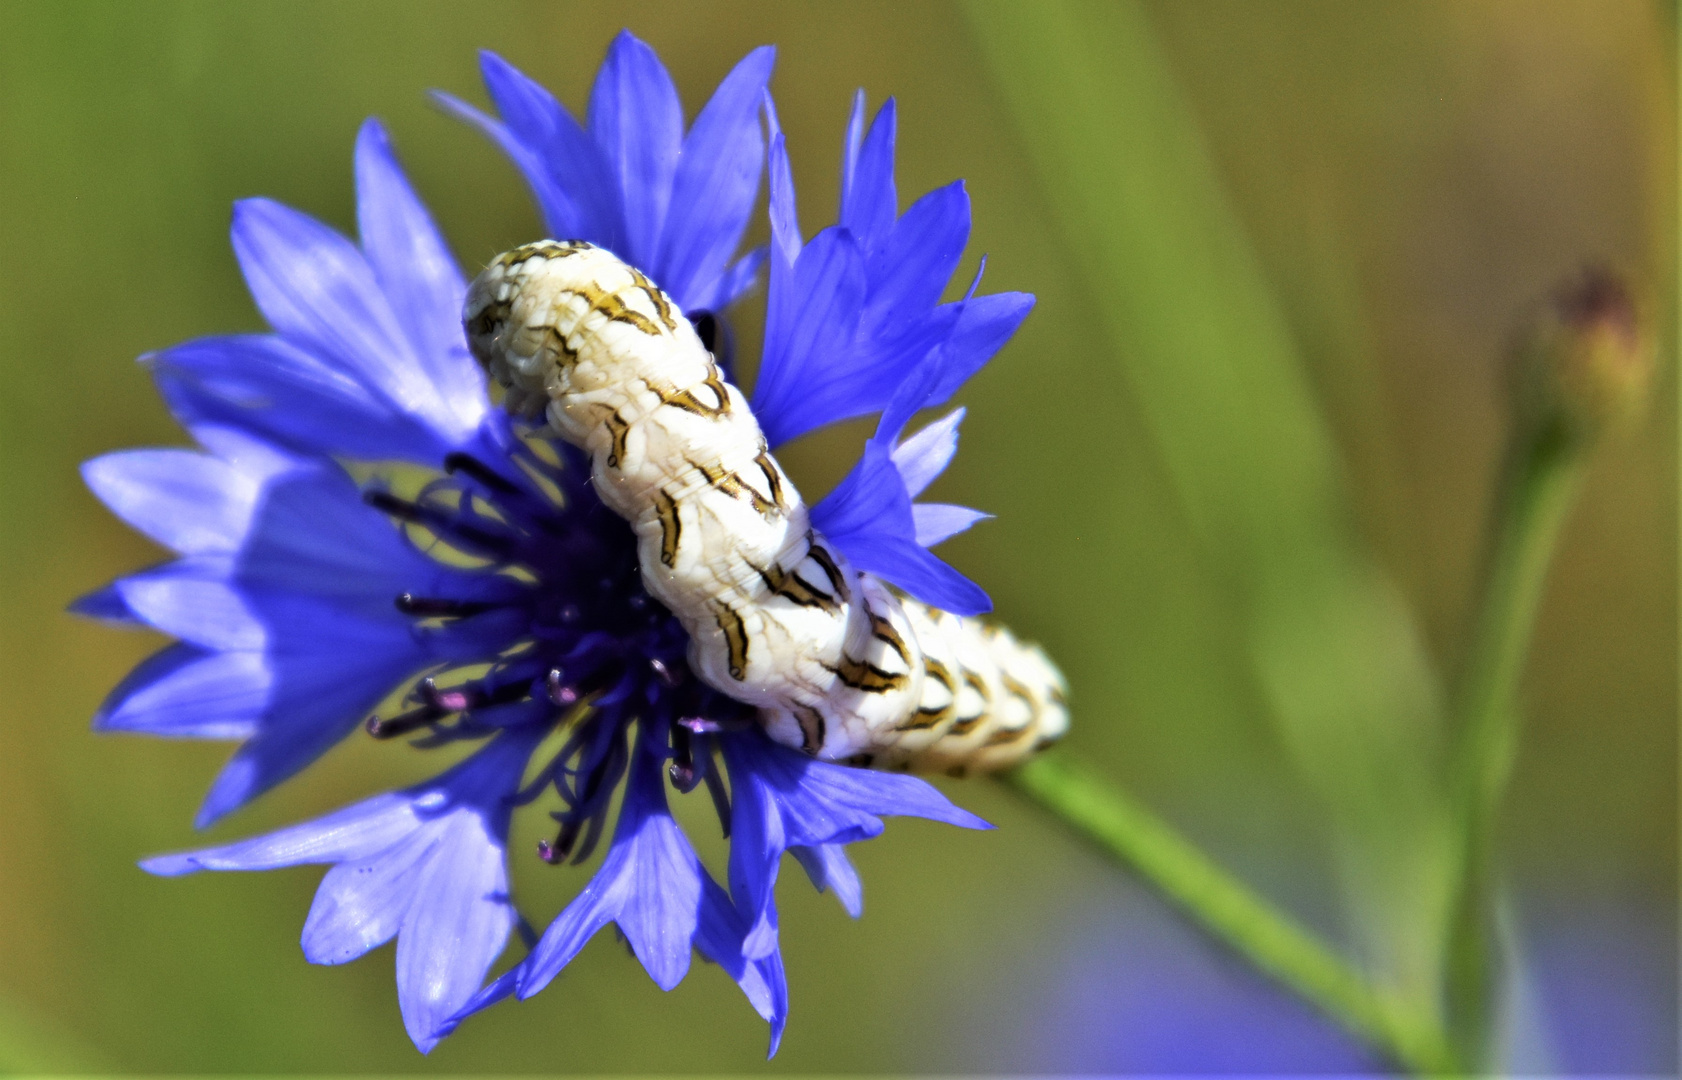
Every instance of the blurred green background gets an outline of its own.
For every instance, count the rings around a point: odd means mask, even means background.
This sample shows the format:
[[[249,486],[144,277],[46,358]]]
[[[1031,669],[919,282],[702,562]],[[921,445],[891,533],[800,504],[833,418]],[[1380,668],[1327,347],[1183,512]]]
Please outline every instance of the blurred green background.
[[[474,49],[494,48],[580,111],[607,41],[624,24],[655,46],[692,113],[749,47],[778,44],[777,96],[809,233],[832,218],[842,128],[854,88],[899,97],[901,201],[962,175],[976,220],[970,255],[990,252],[988,288],[1033,290],[1040,304],[1016,340],[965,391],[964,451],[935,494],[999,515],[943,552],[993,592],[1000,615],[1059,659],[1072,684],[1076,726],[1063,752],[1111,774],[1253,883],[1333,938],[1362,940],[1338,898],[1351,872],[1311,782],[1317,744],[1280,730],[1243,633],[1257,602],[1229,562],[1265,564],[1271,551],[1228,551],[1186,495],[1211,410],[1140,380],[1157,340],[1128,340],[1128,326],[1222,324],[1221,292],[1161,288],[1200,273],[1194,247],[1129,264],[1155,307],[1117,325],[1107,314],[1125,307],[1082,246],[1076,197],[1049,164],[1027,76],[1059,62],[1027,34],[1018,53],[990,13],[935,4],[50,4],[0,5],[0,814],[0,1023],[41,1067],[171,1071],[635,1071],[763,1069],[764,1028],[715,968],[663,996],[605,934],[543,996],[480,1017],[423,1060],[403,1037],[387,949],[341,970],[305,965],[296,942],[319,870],[155,881],[133,867],[139,856],[195,844],[190,817],[228,748],[89,735],[86,722],[107,690],[159,641],[65,616],[70,598],[160,557],[80,486],[77,463],[111,449],[183,441],[133,357],[191,336],[261,329],[225,240],[231,200],[268,194],[352,232],[351,140],[365,115],[386,119],[409,170],[468,268],[540,231],[516,174],[480,138],[425,104],[429,86],[482,102]],[[1281,353],[1305,374],[1311,422],[1329,431],[1350,528],[1413,612],[1429,658],[1446,679],[1463,640],[1505,423],[1503,355],[1539,298],[1588,260],[1608,261],[1631,277],[1662,337],[1660,384],[1646,425],[1598,455],[1560,546],[1523,691],[1529,716],[1501,835],[1518,931],[1542,970],[1560,942],[1610,940],[1648,966],[1604,964],[1605,991],[1547,991],[1543,1019],[1563,1038],[1611,1000],[1662,1018],[1674,1013],[1677,806],[1676,137],[1674,8],[1641,0],[1562,3],[1230,3],[1147,4],[1139,46],[1176,90],[1171,131],[1075,98],[1095,158],[1142,166],[1173,153],[1205,162],[1230,216],[1223,250],[1242,252],[1278,324]],[[1208,968],[1249,1002],[1272,992],[1176,924],[1145,894],[1004,789],[974,781],[944,787],[1001,829],[978,835],[910,821],[853,850],[867,885],[862,923],[785,874],[783,935],[794,1005],[777,1071],[1100,1070],[1129,1062],[1127,995],[1068,975],[1098,934],[1169,940],[1139,984]],[[245,835],[428,773],[419,754],[355,739],[209,836]],[[860,432],[852,428],[796,445],[783,459],[813,497],[845,473]],[[515,876],[529,909],[547,920],[584,879],[526,857],[536,834],[515,836]],[[1637,1019],[1606,1068],[1674,1069],[1675,1035]],[[1032,1038],[1064,1014],[1070,985],[1083,987],[1092,1053]],[[736,325],[750,343],[760,314],[750,301]],[[1219,1015],[1183,1039],[1218,1039]]]

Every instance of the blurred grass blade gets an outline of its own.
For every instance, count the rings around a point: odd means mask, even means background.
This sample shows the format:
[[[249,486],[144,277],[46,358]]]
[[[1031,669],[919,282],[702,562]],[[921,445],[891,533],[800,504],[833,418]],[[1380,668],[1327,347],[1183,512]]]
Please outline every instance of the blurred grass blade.
[[[967,13],[1071,254],[1210,567],[1239,601],[1250,660],[1287,751],[1332,814],[1341,871],[1366,961],[1409,999],[1435,1007],[1448,903],[1450,817],[1438,773],[1440,709],[1435,681],[1412,621],[1399,596],[1356,540],[1337,452],[1288,332],[1142,11],[1137,4],[1071,0],[1053,5],[968,4]]]

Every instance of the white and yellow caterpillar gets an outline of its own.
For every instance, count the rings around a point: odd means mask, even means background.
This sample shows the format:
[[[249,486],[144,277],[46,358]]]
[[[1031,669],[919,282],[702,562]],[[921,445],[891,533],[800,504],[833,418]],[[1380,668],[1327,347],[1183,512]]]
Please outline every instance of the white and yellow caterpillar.
[[[561,437],[590,454],[593,484],[604,502],[634,527],[644,587],[670,609],[688,632],[690,666],[711,687],[754,707],[771,738],[823,759],[876,767],[959,772],[1003,769],[1064,734],[1068,723],[1062,676],[1041,651],[1003,630],[902,598],[873,575],[858,571],[810,525],[806,505],[773,456],[742,393],[727,381],[682,312],[646,276],[605,250],[580,241],[542,241],[502,254],[472,283],[465,306],[465,325],[473,354],[508,391],[508,408],[533,415],[542,410]]]

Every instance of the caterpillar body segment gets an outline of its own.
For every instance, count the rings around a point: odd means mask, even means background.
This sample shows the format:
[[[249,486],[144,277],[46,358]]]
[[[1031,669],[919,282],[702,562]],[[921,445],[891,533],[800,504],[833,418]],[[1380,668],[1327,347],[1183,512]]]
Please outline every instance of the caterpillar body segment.
[[[1061,676],[1037,648],[1019,643],[1008,632],[900,597],[876,577],[860,572],[810,524],[807,506],[772,454],[743,394],[725,378],[681,311],[646,277],[605,250],[580,241],[542,241],[501,255],[473,282],[465,306],[465,325],[474,356],[508,389],[507,406],[532,416],[543,411],[556,432],[591,456],[593,484],[605,503],[632,524],[645,588],[673,612],[690,636],[689,664],[707,684],[757,709],[770,737],[824,759],[881,767],[955,771],[1002,769],[1064,733],[1068,723]]]

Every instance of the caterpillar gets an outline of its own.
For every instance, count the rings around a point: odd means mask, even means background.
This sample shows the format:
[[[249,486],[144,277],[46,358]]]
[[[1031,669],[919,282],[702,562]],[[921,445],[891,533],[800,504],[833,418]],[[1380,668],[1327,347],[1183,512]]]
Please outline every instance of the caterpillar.
[[[548,240],[499,255],[471,284],[463,314],[474,357],[507,389],[506,407],[533,417],[542,412],[560,437],[590,455],[592,483],[604,502],[634,528],[644,588],[670,610],[689,634],[689,665],[710,686],[754,708],[770,738],[819,758],[868,767],[960,772],[1004,769],[1065,733],[1068,721],[1062,676],[1039,648],[1020,642],[1006,630],[901,597],[879,578],[858,570],[810,524],[807,506],[774,457],[742,392],[728,381],[678,306],[640,271],[589,242]]]

